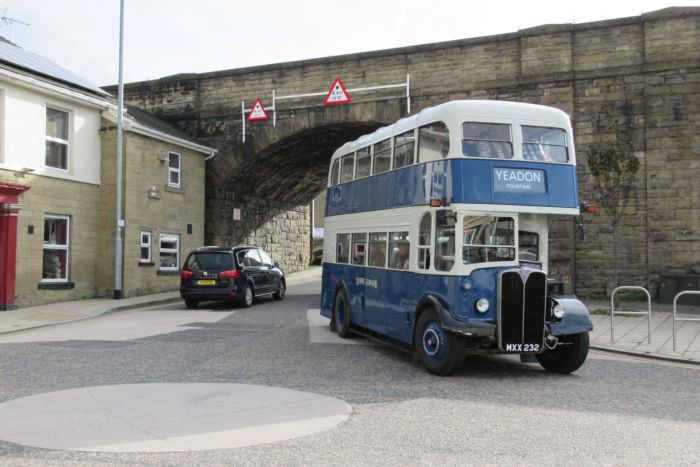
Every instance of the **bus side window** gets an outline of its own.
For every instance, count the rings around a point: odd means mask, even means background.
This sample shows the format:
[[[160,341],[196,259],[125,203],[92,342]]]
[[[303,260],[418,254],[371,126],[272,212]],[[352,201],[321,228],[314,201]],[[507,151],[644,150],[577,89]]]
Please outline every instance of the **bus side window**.
[[[336,257],[336,262],[346,264],[349,262],[350,238],[350,234],[337,234],[337,243],[336,250],[337,248]]]
[[[410,265],[409,261],[410,253],[410,241],[409,232],[390,232],[389,237],[389,249],[390,253],[389,258],[389,268],[394,269],[409,269]]]
[[[396,136],[394,144],[394,157],[393,168],[396,169],[413,164],[414,154],[414,130]]]
[[[354,173],[355,155],[354,153],[347,155],[342,157],[341,161],[340,174],[340,183],[344,183],[353,180]]]
[[[431,124],[426,125],[419,128],[418,139],[418,161],[423,162],[435,160],[439,160],[447,156],[449,152],[449,133],[446,124],[442,122],[436,122]]]
[[[376,267],[386,267],[386,262],[387,254],[386,249],[387,233],[383,232],[379,233],[369,233],[369,266]]]
[[[418,269],[426,270],[430,268],[430,255],[431,237],[432,217],[430,212],[423,214],[419,228],[418,249]]]
[[[333,186],[337,184],[338,184],[339,169],[340,165],[339,163],[339,159],[337,159],[333,162],[330,179],[329,186]]]
[[[374,144],[373,169],[372,173],[375,174],[385,172],[391,169],[391,138]]]
[[[455,230],[456,216],[455,211],[447,210],[436,211],[435,259],[435,269],[441,271],[450,271],[455,263]]]
[[[352,233],[352,254],[351,263],[355,265],[366,265],[366,257],[367,233]]]

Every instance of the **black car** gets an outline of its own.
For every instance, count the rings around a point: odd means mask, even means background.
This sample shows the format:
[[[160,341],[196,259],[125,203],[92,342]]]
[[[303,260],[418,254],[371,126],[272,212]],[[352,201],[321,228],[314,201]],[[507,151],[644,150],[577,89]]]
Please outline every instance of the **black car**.
[[[255,297],[270,295],[277,300],[281,300],[285,297],[286,285],[284,274],[277,262],[273,262],[265,251],[253,246],[237,246],[232,248],[216,247],[202,247],[190,252],[181,271],[181,280],[180,293],[188,308],[196,308],[201,301],[210,300],[235,300],[245,307],[251,306]]]

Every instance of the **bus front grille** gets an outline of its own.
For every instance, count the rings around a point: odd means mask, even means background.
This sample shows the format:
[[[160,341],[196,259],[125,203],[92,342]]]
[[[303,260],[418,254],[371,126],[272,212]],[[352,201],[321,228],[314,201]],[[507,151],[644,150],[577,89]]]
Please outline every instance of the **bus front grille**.
[[[541,352],[544,348],[544,336],[546,297],[546,276],[543,272],[528,270],[512,270],[500,273],[499,284],[498,330],[498,346],[501,351],[516,353]]]

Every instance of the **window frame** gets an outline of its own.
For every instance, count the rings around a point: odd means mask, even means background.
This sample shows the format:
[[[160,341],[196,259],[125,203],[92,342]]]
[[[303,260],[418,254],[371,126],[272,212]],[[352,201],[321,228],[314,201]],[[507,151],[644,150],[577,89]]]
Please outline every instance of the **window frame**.
[[[42,247],[42,259],[44,253],[46,250],[55,251],[65,251],[65,277],[59,278],[43,278],[45,271],[42,263],[42,275],[41,282],[59,283],[68,282],[70,271],[70,227],[71,221],[70,216],[65,215],[45,214],[44,217],[44,238],[46,235],[46,220],[64,220],[66,223],[65,242],[64,244],[52,243],[47,243],[44,239]]]
[[[163,232],[159,234],[159,270],[166,271],[175,271],[179,270],[180,264],[180,254],[179,250],[180,244],[180,234],[176,233],[168,232]],[[162,259],[162,253],[175,253],[176,263],[175,267],[169,266],[163,266]],[[167,236],[175,236],[177,245],[175,249],[162,247],[163,237]]]
[[[141,229],[139,239],[140,237],[140,256],[139,263],[152,263],[152,231],[142,230]],[[146,248],[148,253],[148,257],[143,259],[143,249]],[[148,236],[148,242],[144,244],[144,236]]]
[[[45,110],[45,153],[44,166],[53,170],[58,170],[66,172],[69,172],[70,166],[70,140],[72,124],[71,112],[67,110],[62,109],[50,105],[46,105]],[[65,125],[66,139],[61,138],[48,135],[49,114],[49,110],[65,114]],[[48,147],[48,143],[59,144],[65,146],[65,167],[60,167],[48,164],[47,155]]]
[[[433,219],[432,212],[428,211],[422,215],[418,224],[417,255],[417,269],[426,271],[430,269],[430,262],[432,246],[433,228]],[[424,238],[425,231],[422,228],[426,218],[428,226],[427,233],[427,237]],[[423,243],[425,239],[428,243]]]
[[[182,184],[182,154],[174,151],[168,151],[168,186],[172,188],[181,188]],[[177,157],[178,164],[176,168],[170,165],[172,160],[171,156],[176,155]],[[177,183],[172,182],[172,174],[177,173]]]

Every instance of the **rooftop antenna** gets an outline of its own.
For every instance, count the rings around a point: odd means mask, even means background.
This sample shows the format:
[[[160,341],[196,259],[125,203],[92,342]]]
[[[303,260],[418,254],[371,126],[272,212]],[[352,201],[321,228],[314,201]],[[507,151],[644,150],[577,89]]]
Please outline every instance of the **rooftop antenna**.
[[[10,26],[10,35],[9,40],[12,41],[13,39],[14,28],[15,24],[18,24],[26,26],[30,26],[30,24],[24,21],[11,17],[7,16],[6,13],[9,7],[6,7],[0,11],[0,24],[4,26]]]

